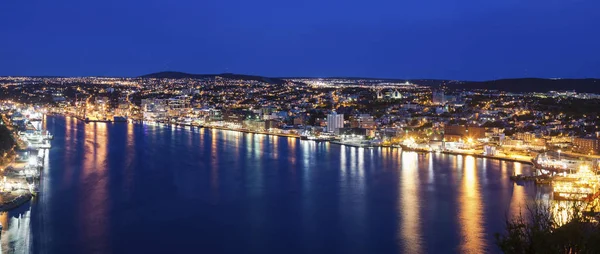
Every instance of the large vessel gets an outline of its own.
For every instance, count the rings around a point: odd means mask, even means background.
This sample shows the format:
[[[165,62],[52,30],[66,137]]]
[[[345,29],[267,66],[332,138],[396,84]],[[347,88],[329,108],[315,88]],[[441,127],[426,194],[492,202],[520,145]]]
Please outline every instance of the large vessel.
[[[582,166],[577,173],[568,175],[563,177],[555,177],[552,182],[553,192],[553,198],[556,200],[565,200],[588,201],[597,196],[600,192],[600,177],[594,172],[590,171],[588,167]]]
[[[329,137],[323,136],[310,136],[309,135],[308,140],[310,140],[318,142],[321,142],[330,141],[334,139]]]
[[[306,135],[306,139],[301,136],[301,140],[310,140],[318,142],[329,141],[331,141],[335,139],[335,135],[328,133],[318,133],[320,134],[312,135]]]
[[[127,118],[123,116],[114,116],[113,119],[114,122],[127,122]]]
[[[51,138],[39,131],[29,131],[29,130],[23,134],[22,137],[23,141],[26,141],[29,147],[35,149],[47,149],[51,148],[50,138],[51,140]]]

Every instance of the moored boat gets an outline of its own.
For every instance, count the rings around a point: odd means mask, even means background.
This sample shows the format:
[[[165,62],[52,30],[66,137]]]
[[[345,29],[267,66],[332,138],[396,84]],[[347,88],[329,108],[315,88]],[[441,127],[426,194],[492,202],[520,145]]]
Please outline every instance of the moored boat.
[[[121,116],[114,116],[113,119],[114,122],[127,122],[127,117]]]

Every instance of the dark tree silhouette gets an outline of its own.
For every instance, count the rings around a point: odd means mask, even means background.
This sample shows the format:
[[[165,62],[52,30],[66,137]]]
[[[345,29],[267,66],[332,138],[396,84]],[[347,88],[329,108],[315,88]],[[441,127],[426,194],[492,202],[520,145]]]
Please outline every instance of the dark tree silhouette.
[[[525,215],[522,213],[514,219],[507,219],[505,232],[495,234],[497,246],[505,253],[600,253],[600,226],[592,218],[583,216],[577,204],[570,207],[554,210],[547,205],[538,204],[532,207],[528,206]]]
[[[4,153],[12,149],[15,144],[11,131],[4,125],[0,125],[0,152]]]

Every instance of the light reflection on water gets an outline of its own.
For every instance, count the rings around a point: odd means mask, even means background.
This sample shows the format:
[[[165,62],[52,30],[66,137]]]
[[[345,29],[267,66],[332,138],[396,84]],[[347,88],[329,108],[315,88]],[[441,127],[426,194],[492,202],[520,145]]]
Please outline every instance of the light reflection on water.
[[[31,208],[25,208],[28,210],[19,209],[19,212],[3,213],[0,214],[0,223],[5,226],[8,225],[11,227],[2,229],[0,252],[3,253],[29,253],[31,249],[30,242],[31,244],[31,230],[30,226],[31,222],[30,218],[31,216]]]
[[[418,178],[419,174],[418,163],[418,154],[414,152],[407,152],[402,154],[400,173],[400,188],[398,196],[400,206],[398,210],[402,217],[400,221],[399,229],[404,253],[422,253],[422,239],[420,222],[420,208],[421,204],[420,199],[420,184]]]
[[[107,155],[109,133],[107,130],[107,123],[92,123],[84,125],[85,140],[84,153],[84,160],[82,170],[79,181],[84,183],[87,190],[77,201],[79,205],[79,220],[83,222],[79,225],[82,229],[81,240],[87,243],[85,252],[110,252],[110,248],[108,238],[109,225],[108,210],[109,196],[108,194],[109,174],[107,166],[108,154]]]
[[[442,249],[451,252],[483,253],[493,249],[493,229],[502,228],[504,211],[513,214],[535,195],[542,196],[531,185],[517,186],[507,179],[514,172],[529,172],[529,166],[515,163],[442,154],[421,154],[390,148],[366,149],[278,137],[217,130],[95,123],[85,124],[74,119],[56,118],[56,123],[47,125],[56,138],[46,164],[52,165],[48,170],[39,200],[19,213],[4,213],[0,219],[5,227],[2,237],[2,252],[12,248],[30,252],[32,248],[53,253],[102,252],[185,252],[191,245],[195,251],[212,253],[245,251],[291,253],[321,253],[334,251],[328,245],[341,252],[424,253]],[[181,239],[197,235],[201,235],[180,246]],[[157,228],[170,228],[169,234],[157,234]],[[170,207],[161,206],[161,200],[173,201]],[[161,243],[148,247],[143,242]]]
[[[210,183],[213,194],[213,197],[218,198],[219,184],[219,174],[218,170],[219,160],[219,148],[217,145],[217,139],[214,135],[211,138],[211,168],[210,172],[211,178]]]
[[[483,242],[484,238],[484,231],[482,223],[482,218],[483,208],[481,202],[481,198],[479,180],[475,163],[475,158],[472,156],[466,156],[461,190],[459,198],[460,206],[460,213],[459,211],[462,239],[460,250],[464,253],[484,253],[485,246]]]
[[[125,169],[124,176],[125,174],[125,179],[123,187],[124,193],[128,199],[131,198],[135,173],[134,168],[137,157],[135,150],[136,148],[136,133],[135,129],[134,129],[136,125],[132,123],[128,123],[127,128],[126,143],[124,169]]]

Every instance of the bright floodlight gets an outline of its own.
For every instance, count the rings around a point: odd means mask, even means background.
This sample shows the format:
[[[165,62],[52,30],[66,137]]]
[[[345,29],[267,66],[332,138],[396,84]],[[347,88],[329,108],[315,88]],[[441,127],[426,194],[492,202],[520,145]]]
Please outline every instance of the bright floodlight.
[[[31,165],[35,165],[37,164],[37,160],[36,157],[33,156],[29,158],[29,164]]]

